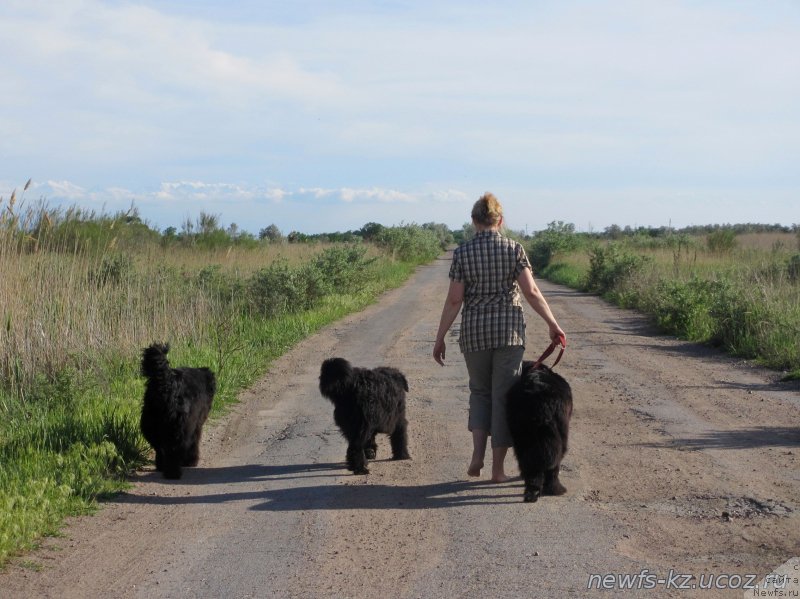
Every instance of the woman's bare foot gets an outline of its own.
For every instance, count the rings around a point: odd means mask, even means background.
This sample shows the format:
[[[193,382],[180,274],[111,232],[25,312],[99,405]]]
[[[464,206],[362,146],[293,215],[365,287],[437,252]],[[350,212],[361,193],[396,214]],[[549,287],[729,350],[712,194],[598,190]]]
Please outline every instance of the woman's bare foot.
[[[495,483],[502,483],[511,479],[505,474],[504,463],[508,448],[506,447],[496,447],[492,449],[492,474],[491,481]]]
[[[469,466],[467,472],[468,476],[473,477],[480,477],[482,469],[484,465],[483,462],[477,462],[473,461]]]

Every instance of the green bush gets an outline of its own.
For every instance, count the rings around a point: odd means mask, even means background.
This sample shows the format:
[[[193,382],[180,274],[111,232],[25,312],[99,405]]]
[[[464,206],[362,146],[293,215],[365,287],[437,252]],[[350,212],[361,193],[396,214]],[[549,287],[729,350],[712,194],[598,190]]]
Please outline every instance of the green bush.
[[[561,221],[552,221],[546,229],[535,234],[528,248],[529,258],[534,271],[538,272],[549,265],[554,255],[560,252],[571,252],[578,248],[581,242],[579,237],[575,232],[574,224]]]
[[[298,267],[291,267],[284,261],[276,262],[254,274],[246,286],[248,302],[254,313],[269,317],[273,317],[312,308],[327,295],[336,294],[346,294],[357,290],[366,280],[368,267],[374,260],[366,260],[366,247],[355,244],[328,248],[310,262]]]
[[[291,268],[286,261],[279,261],[255,273],[249,280],[247,287],[247,296],[250,307],[254,313],[266,317],[275,317],[293,311],[303,309],[306,303],[304,277],[299,268]]]
[[[653,314],[658,324],[663,330],[689,340],[700,341],[707,341],[714,335],[717,327],[714,319],[711,315],[711,310],[720,291],[720,283],[697,279],[686,282],[675,280],[662,280],[658,282],[653,298],[646,307],[647,311]]]
[[[627,281],[649,261],[648,257],[640,255],[635,255],[624,252],[615,244],[610,244],[606,246],[596,246],[589,250],[590,264],[586,286],[589,291],[604,294],[614,291],[620,291],[623,284]]]
[[[414,224],[398,227],[384,228],[376,233],[373,238],[374,243],[389,252],[393,259],[408,262],[424,263],[430,261],[440,254],[442,250],[440,238],[435,231]]]
[[[347,244],[326,249],[312,261],[312,268],[322,273],[328,292],[351,290],[354,286],[359,285],[364,279],[369,265],[375,262],[375,259],[366,259],[367,246],[359,244]]]

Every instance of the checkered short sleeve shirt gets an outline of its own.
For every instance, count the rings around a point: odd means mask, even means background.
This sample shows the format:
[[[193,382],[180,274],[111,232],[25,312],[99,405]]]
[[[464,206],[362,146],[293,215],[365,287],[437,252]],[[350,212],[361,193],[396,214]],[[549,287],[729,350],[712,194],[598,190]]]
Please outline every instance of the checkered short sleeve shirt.
[[[451,280],[464,283],[465,287],[459,343],[460,349],[464,353],[509,346],[525,345],[525,327],[520,290],[516,280],[525,268],[532,268],[522,245],[494,231],[479,231],[472,240],[455,249],[449,275]]]

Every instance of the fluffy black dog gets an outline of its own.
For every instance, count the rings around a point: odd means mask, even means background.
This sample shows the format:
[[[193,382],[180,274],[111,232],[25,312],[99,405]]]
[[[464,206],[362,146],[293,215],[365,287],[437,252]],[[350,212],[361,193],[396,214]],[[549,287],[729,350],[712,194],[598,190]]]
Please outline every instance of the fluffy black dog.
[[[375,439],[377,432],[390,435],[393,460],[410,459],[407,447],[407,422],[405,414],[405,400],[408,384],[404,375],[398,369],[387,367],[368,369],[354,367],[344,358],[332,358],[324,361],[320,370],[319,385],[321,394],[334,404],[334,420],[348,442],[346,457],[347,468],[357,474],[368,474],[367,459],[375,459],[377,448]]]
[[[534,362],[525,361],[523,365],[521,378],[512,386],[507,395],[507,416],[514,450],[525,485],[524,502],[534,502],[542,495],[563,495],[567,490],[559,481],[560,464],[567,450],[569,425],[573,407],[572,390],[565,379],[543,364],[534,368]]]
[[[142,376],[148,377],[140,423],[142,433],[156,453],[156,469],[169,479],[179,479],[182,474],[181,468],[196,466],[199,460],[199,446],[202,429],[211,407],[216,387],[215,374],[207,368],[171,368],[167,359],[169,344],[154,344],[143,350],[141,365]]]

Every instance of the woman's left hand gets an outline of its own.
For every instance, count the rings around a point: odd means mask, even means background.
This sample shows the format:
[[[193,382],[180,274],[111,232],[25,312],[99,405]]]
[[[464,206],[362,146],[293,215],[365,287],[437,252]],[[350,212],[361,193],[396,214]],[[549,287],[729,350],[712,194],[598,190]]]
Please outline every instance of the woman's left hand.
[[[551,342],[564,348],[566,347],[566,335],[562,329],[557,325],[552,325],[549,330],[549,334]]]

